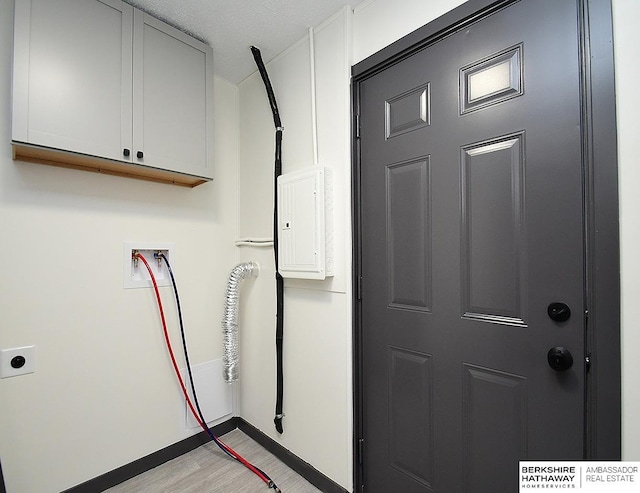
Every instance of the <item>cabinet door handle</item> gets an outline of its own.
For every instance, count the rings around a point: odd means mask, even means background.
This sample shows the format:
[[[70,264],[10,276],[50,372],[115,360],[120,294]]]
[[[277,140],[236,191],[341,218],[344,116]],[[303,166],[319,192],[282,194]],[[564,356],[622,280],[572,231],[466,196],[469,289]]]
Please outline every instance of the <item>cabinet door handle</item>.
[[[144,155],[143,152],[144,151],[137,151],[137,158],[142,159]]]
[[[130,150],[126,148],[123,149],[123,154],[125,157],[129,157],[130,153]]]

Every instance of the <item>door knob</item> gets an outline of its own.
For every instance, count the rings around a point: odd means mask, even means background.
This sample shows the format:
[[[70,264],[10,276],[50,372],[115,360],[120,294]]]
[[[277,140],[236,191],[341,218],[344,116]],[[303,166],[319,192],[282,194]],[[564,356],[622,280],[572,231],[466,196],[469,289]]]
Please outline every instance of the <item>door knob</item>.
[[[550,367],[556,371],[563,372],[569,369],[573,364],[573,358],[569,350],[564,347],[552,347],[548,352],[547,356]]]

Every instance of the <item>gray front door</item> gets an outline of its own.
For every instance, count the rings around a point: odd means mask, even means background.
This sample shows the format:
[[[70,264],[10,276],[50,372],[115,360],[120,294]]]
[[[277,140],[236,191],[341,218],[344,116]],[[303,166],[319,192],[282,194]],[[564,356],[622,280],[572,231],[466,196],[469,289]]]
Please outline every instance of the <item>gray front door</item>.
[[[469,25],[360,83],[360,245],[361,277],[363,478],[366,492],[512,493],[517,491],[518,460],[577,460],[583,458],[585,383],[584,223],[579,31],[576,0],[521,0]],[[570,352],[573,362],[564,354],[548,357],[551,348]]]

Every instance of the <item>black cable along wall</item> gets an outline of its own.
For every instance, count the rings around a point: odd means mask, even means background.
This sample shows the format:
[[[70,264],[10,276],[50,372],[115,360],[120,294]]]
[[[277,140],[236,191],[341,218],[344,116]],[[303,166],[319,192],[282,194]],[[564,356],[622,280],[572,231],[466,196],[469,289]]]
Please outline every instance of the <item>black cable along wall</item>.
[[[251,50],[264,84],[272,111],[275,128],[275,154],[274,177],[274,206],[273,235],[276,277],[276,356],[277,376],[276,399],[274,423],[276,429],[281,435],[283,431],[282,420],[284,416],[283,409],[283,340],[284,318],[284,290],[283,279],[278,270],[278,235],[277,212],[278,195],[277,190],[277,179],[282,173],[281,147],[283,130],[274,93],[259,49],[252,45]]]

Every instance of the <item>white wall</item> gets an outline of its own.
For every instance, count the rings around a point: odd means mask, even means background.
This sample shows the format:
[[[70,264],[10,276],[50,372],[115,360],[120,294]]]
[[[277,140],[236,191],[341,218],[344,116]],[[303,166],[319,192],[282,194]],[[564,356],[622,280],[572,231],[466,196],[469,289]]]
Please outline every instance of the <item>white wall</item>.
[[[243,306],[241,315],[240,412],[241,416],[341,485],[351,490],[352,478],[352,411],[350,270],[351,266],[350,217],[349,92],[350,10],[343,10],[315,29],[318,141],[319,164],[332,167],[334,171],[335,267],[335,276],[325,281],[285,281],[284,380],[284,434],[278,435],[273,424],[275,397],[275,275],[272,250],[243,247],[241,253],[242,260],[257,260],[262,266],[261,275],[243,296]],[[241,237],[271,237],[273,204],[274,124],[260,74],[255,73],[240,84],[240,216],[239,229]],[[313,165],[309,44],[306,37],[267,65],[285,130],[283,137],[283,174]]]
[[[357,63],[369,56],[463,3],[465,0],[431,0],[427,2],[423,0],[365,0],[357,5],[354,10],[353,62]]]
[[[613,0],[615,65],[616,78],[618,150],[620,209],[622,329],[623,411],[623,459],[640,461],[640,366],[640,333],[637,328],[637,317],[635,310],[640,299],[640,264],[638,250],[640,243],[640,197],[637,191],[637,186],[640,181],[640,170],[637,157],[637,140],[640,133],[640,124],[637,117],[637,109],[640,105],[640,96],[637,89],[637,81],[640,76],[640,69],[637,63],[629,63],[637,58],[640,47],[640,40],[637,35],[637,23],[640,18],[640,3],[635,0]]]
[[[0,455],[8,492],[31,493],[61,491],[188,437],[184,424],[183,408],[164,345],[152,289],[123,290],[123,242],[130,240],[175,242],[176,249],[172,264],[180,290],[183,314],[194,364],[222,357],[220,327],[227,274],[239,258],[233,242],[237,233],[238,87],[216,78],[215,181],[192,189],[13,161],[10,146],[10,106],[13,0],[0,0],[0,259],[0,348],[37,345],[36,373],[0,380]],[[161,288],[172,333],[178,335],[171,288]]]

